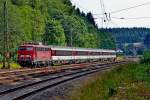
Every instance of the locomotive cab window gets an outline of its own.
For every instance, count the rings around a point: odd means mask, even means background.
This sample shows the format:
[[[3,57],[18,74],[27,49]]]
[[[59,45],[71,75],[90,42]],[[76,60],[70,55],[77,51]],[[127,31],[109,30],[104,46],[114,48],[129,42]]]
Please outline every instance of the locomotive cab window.
[[[19,47],[19,51],[20,50],[32,51],[33,49],[33,47]]]
[[[33,47],[26,47],[27,52],[28,51],[32,51],[33,49]]]
[[[26,47],[19,47],[19,50],[26,50]]]

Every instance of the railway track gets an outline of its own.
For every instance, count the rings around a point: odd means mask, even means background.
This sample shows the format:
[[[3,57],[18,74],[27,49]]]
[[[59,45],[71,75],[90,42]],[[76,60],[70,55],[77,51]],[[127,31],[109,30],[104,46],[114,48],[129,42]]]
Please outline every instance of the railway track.
[[[42,79],[36,82],[31,82],[33,83],[26,84],[19,86],[18,86],[14,88],[8,89],[0,92],[0,100],[16,100],[25,99],[27,97],[31,96],[49,88],[51,88],[60,84],[76,79],[86,75],[94,73],[105,70],[110,69],[114,66],[112,65],[118,65],[126,63],[127,62],[114,62],[116,63],[104,64],[98,65],[94,65],[91,67],[86,67],[83,69],[75,69],[77,70],[63,72],[63,73],[56,76],[46,76]]]
[[[13,75],[25,73],[29,73],[35,71],[42,71],[46,69],[56,69],[54,65],[53,67],[51,66],[47,66],[49,67],[37,68],[25,68],[13,70],[3,70],[5,71],[1,70],[0,72],[0,76],[4,76]],[[82,65],[86,65],[90,63],[83,63],[81,64],[72,64],[62,65],[58,66],[63,68],[61,69],[67,69],[71,67],[69,66],[75,66]]]
[[[5,84],[15,82],[22,80],[31,78],[35,78],[35,76],[38,77],[43,75],[47,73],[48,74],[56,73],[59,72],[63,71],[68,70],[68,69],[73,70],[81,68],[89,67],[91,65],[95,65],[100,63],[98,62],[94,62],[96,63],[93,63],[89,65],[89,63],[76,64],[66,65],[60,65],[62,66],[57,68],[47,67],[41,68],[27,69],[23,69],[11,71],[2,72],[1,70],[0,75],[0,84]]]

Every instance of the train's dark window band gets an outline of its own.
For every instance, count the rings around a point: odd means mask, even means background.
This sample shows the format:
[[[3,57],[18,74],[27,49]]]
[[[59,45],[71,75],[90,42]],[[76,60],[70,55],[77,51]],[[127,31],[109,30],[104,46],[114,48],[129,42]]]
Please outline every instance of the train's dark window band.
[[[53,50],[52,53],[53,56],[72,56],[72,51],[68,51],[58,50]]]
[[[100,55],[100,52],[91,52],[90,55]]]
[[[111,53],[107,52],[94,52],[80,51],[75,51],[77,52],[73,51],[69,51],[57,50],[53,50],[52,53],[53,56],[74,56],[72,55],[77,56],[85,56],[92,55],[90,56],[103,55],[115,55],[115,53],[109,52]]]
[[[54,56],[73,56],[73,55],[77,56],[81,56],[88,55],[88,52],[80,51],[75,51],[77,52],[72,51],[68,51],[56,50],[54,51],[53,49],[52,54]]]
[[[88,52],[86,51],[77,51],[76,55],[77,53],[77,57],[79,55],[88,55]]]
[[[50,49],[48,48],[44,48],[38,47],[37,46],[36,51],[50,51]]]

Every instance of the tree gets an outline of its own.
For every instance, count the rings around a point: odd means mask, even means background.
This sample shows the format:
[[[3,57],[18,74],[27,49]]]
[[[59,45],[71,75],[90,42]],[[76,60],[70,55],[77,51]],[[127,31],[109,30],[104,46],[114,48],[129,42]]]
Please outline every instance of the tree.
[[[62,22],[63,27],[64,27],[67,43],[68,45],[70,41],[70,34],[72,34],[73,40],[72,38],[73,42],[73,46],[78,47],[93,47],[91,48],[97,47],[97,42],[96,44],[97,40],[95,34],[95,29],[94,31],[90,31],[88,28],[88,26],[85,21],[85,20],[79,18],[81,17],[75,16],[66,16],[64,20]],[[87,41],[87,37],[88,39],[90,41]]]
[[[150,63],[150,51],[148,50],[146,51],[144,51],[143,58],[141,61],[141,63]]]
[[[94,18],[91,12],[90,12],[88,13],[87,13],[86,17],[88,22],[92,24],[93,26],[97,27],[96,23],[95,22]]]
[[[144,43],[147,49],[149,49],[150,47],[150,34],[148,34],[145,36]]]
[[[81,12],[79,8],[77,8],[76,11],[77,15],[81,16]]]
[[[45,32],[43,41],[47,44],[49,45],[53,45],[64,46],[66,44],[65,41],[65,35],[63,27],[61,26],[59,21],[53,20],[49,20],[46,25],[46,30],[45,28],[46,31]]]

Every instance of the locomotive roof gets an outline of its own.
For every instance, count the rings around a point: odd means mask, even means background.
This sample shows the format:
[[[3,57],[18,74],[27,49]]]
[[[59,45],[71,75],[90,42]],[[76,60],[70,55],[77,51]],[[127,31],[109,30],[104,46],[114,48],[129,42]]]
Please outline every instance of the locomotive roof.
[[[29,47],[27,46],[32,47],[42,47],[49,48],[49,46],[41,45],[35,45],[29,44],[25,44],[20,46],[24,46]]]
[[[25,44],[20,46],[28,46],[37,47],[50,48],[53,50],[66,50],[73,51],[71,50],[80,51],[88,51],[101,52],[117,52],[115,50],[105,49],[99,49],[87,48],[73,47],[64,47],[58,46],[48,45],[50,46],[42,45],[35,45],[29,44]]]

